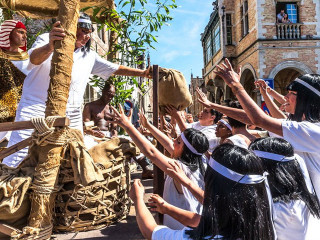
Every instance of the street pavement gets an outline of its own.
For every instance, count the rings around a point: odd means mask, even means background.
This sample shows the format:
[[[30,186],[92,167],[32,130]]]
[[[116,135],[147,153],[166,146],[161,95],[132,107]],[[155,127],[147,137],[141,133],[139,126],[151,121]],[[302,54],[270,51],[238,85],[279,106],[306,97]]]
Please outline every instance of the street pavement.
[[[136,220],[134,207],[132,206],[129,213],[128,217],[124,220],[108,227],[97,230],[94,230],[86,232],[64,233],[54,234],[52,237],[57,240],[82,239],[85,240],[101,240],[105,239],[120,240],[140,240],[144,239],[138,227]],[[142,180],[142,182],[145,187],[145,203],[147,200],[153,191],[153,182],[152,178],[147,180]],[[141,178],[141,171],[137,171],[132,174],[132,179]]]

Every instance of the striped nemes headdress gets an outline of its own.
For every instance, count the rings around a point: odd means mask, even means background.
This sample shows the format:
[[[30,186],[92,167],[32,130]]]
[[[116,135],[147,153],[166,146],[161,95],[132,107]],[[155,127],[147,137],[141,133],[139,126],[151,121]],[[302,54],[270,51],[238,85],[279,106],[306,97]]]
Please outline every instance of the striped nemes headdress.
[[[4,49],[9,49],[10,47],[10,35],[14,28],[22,28],[26,30],[26,28],[24,24],[20,21],[16,20],[5,20],[1,26],[0,35],[0,47]],[[26,42],[25,45],[25,46],[19,48],[23,50],[23,51],[27,51]]]

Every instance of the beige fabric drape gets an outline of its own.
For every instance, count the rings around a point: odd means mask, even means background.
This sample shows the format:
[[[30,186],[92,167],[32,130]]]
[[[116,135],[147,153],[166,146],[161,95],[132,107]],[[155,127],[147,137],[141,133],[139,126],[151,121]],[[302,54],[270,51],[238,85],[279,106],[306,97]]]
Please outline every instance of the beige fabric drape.
[[[0,7],[2,7],[16,11],[19,14],[26,17],[35,18],[50,18],[57,17],[58,15],[60,0],[0,0]],[[113,0],[80,0],[80,9],[87,7],[98,6],[105,7],[109,9],[114,9],[115,7]],[[87,14],[91,15],[92,11],[88,10]]]

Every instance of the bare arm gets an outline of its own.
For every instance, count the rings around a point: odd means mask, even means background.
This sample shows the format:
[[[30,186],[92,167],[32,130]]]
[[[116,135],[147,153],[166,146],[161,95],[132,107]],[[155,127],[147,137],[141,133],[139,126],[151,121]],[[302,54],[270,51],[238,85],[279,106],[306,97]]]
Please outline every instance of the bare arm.
[[[265,114],[257,105],[253,100],[247,93],[242,86],[240,82],[240,75],[234,71],[229,61],[226,58],[225,63],[227,64],[222,64],[216,67],[218,70],[214,72],[222,78],[231,89],[236,96],[242,106],[250,119],[254,125],[261,127],[278,135],[283,136],[282,125],[282,121],[278,119],[273,118]]]
[[[144,202],[143,195],[144,197],[144,190],[143,186],[140,181],[140,180],[136,179],[133,184],[129,194],[130,198],[133,200],[135,208],[136,214],[136,219],[140,230],[143,236],[147,239],[151,239],[152,235],[152,233],[157,226],[158,226],[154,218]]]
[[[86,122],[92,121],[91,117],[91,113],[89,104],[85,104],[83,111],[83,121]]]
[[[268,108],[272,117],[280,119],[284,119],[286,118],[285,114],[281,111],[270,97],[268,93],[266,92],[268,91],[267,89],[269,88],[263,80],[258,80],[256,83],[257,87],[258,85],[259,87],[260,92],[263,97]]]
[[[166,214],[178,221],[185,226],[193,227],[197,227],[200,221],[201,217],[201,215],[179,208],[168,203],[162,198],[158,195],[154,194],[149,198],[148,202],[149,201],[148,205],[152,207],[151,210],[159,212],[163,214]]]
[[[167,105],[166,110],[171,116],[172,117],[176,120],[176,122],[178,125],[180,129],[181,133],[185,131],[188,127],[187,128],[187,124],[182,117],[180,112],[176,111],[178,110],[176,109],[172,106],[168,106]]]
[[[163,171],[168,174],[167,170],[170,166],[169,161],[173,161],[172,159],[167,157],[163,154],[153,145],[136,129],[128,119],[126,115],[123,112],[123,110],[121,106],[119,106],[120,110],[120,114],[114,107],[111,106],[112,109],[114,114],[112,117],[110,113],[110,116],[115,120],[111,122],[114,122],[118,124],[123,127],[126,132],[128,133],[132,140],[137,146],[144,155],[148,158]]]
[[[269,88],[271,89],[268,91],[269,94],[281,104],[284,104],[285,102],[285,97],[273,89]]]
[[[137,69],[121,65],[120,65],[118,69],[113,73],[116,75],[131,76],[144,77],[151,78],[150,72],[150,68],[149,68],[145,70]]]
[[[60,27],[60,23],[58,20],[57,22],[53,24],[52,30],[50,31],[49,38],[49,43],[39,48],[33,50],[33,51],[30,56],[30,62],[35,65],[39,65],[43,63],[46,59],[47,60],[54,50],[54,41],[58,40],[62,40],[65,36],[64,30]]]
[[[205,94],[198,88],[197,87],[198,100],[199,102],[205,106],[205,107],[214,109],[224,114],[241,122],[250,125],[252,125],[252,123],[250,119],[247,115],[245,111],[241,109],[238,109],[220,105],[215,103],[210,102],[207,98]]]
[[[174,149],[173,142],[167,135],[162,132],[157,128],[148,122],[148,121],[142,112],[140,111],[139,115],[140,123],[141,125],[150,131],[150,132],[160,143],[170,154],[172,154]]]

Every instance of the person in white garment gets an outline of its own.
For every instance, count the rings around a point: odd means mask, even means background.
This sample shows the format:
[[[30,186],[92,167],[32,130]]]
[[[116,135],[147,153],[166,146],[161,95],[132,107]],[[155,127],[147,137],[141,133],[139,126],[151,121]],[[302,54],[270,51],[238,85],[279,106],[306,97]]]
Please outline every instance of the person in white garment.
[[[305,163],[298,155],[294,154],[294,150],[291,144],[282,138],[275,138],[269,137],[267,138],[257,139],[251,143],[249,149],[253,151],[263,162],[265,171],[269,172],[268,179],[274,204],[274,222],[278,240],[306,240],[310,217],[312,216],[318,218],[320,217],[320,205],[311,183],[310,178]]]
[[[227,143],[219,146],[215,149],[209,161],[205,176],[205,189],[202,215],[196,216],[192,213],[175,208],[165,202],[151,203],[151,207],[170,212],[173,216],[181,221],[185,222],[186,227],[181,230],[174,230],[166,226],[157,224],[144,202],[144,188],[139,180],[135,181],[129,195],[134,202],[136,213],[137,222],[140,229],[145,238],[155,240],[173,239],[175,240],[208,239],[233,239],[276,240],[273,223],[271,217],[271,209],[272,200],[269,194],[266,174],[263,169],[262,161],[250,151]]]
[[[202,159],[202,155],[208,150],[209,144],[205,135],[199,131],[194,129],[187,129],[181,133],[181,135],[173,141],[165,134],[158,129],[150,125],[145,117],[142,113],[139,114],[141,126],[146,127],[151,133],[171,155],[171,158],[164,155],[136,129],[124,113],[120,105],[120,114],[115,108],[111,107],[114,114],[112,117],[115,123],[121,126],[129,135],[140,151],[166,174],[163,196],[166,201],[173,205],[201,215],[202,205],[185,186],[183,186],[170,177],[170,173],[167,169],[171,167],[170,162],[177,162],[189,179],[203,189],[204,185],[203,179],[205,170]],[[181,229],[185,226],[168,215],[164,215],[164,224],[174,229]]]
[[[199,114],[199,121],[191,123],[186,123],[183,119],[179,113],[175,108],[171,106],[166,106],[166,110],[171,116],[175,118],[179,127],[182,133],[185,129],[190,128],[192,128],[200,131],[205,134],[209,142],[209,152],[213,151],[215,147],[219,145],[219,138],[216,137],[215,133],[216,127],[216,123],[221,119],[222,115],[222,114],[217,111],[213,110],[214,109],[204,108]]]
[[[14,121],[17,106],[21,96],[23,83],[26,75],[28,74],[27,68],[29,61],[29,56],[26,49],[27,41],[27,31],[25,25],[21,21],[15,20],[7,20],[2,23],[0,33],[0,109],[0,122],[10,122]],[[9,140],[11,132],[0,132],[0,143],[3,141],[7,142]]]
[[[284,105],[286,112],[290,113],[288,120],[281,120],[266,115],[250,97],[241,84],[239,72],[234,71],[230,62],[226,59],[225,64],[218,66],[216,74],[222,77],[226,83],[232,90],[253,124],[276,134],[282,137],[290,143],[294,148],[295,152],[303,158],[306,164],[317,195],[319,200],[320,194],[320,107],[320,74],[306,74],[299,77],[289,84],[287,88],[288,93],[285,97],[286,101]],[[316,228],[314,237],[319,237],[319,227]]]
[[[102,58],[95,52],[90,50],[91,36],[93,29],[92,24],[88,15],[81,13],[78,23],[73,61],[72,76],[66,113],[66,115],[70,120],[70,127],[78,129],[82,131],[83,127],[82,114],[81,107],[83,103],[83,95],[91,74],[97,75],[106,80],[113,74],[120,75],[133,76],[150,77],[149,70],[140,70],[112,63]],[[21,98],[16,115],[16,121],[24,121],[29,120],[33,117],[45,117],[45,103],[47,99],[47,93],[50,79],[49,75],[51,66],[51,61],[54,49],[54,42],[63,39],[65,35],[64,31],[60,26],[60,22],[56,22],[53,27],[50,33],[46,33],[39,36],[29,51],[30,59],[30,69],[32,69],[26,78],[24,84]],[[23,160],[27,153],[27,148],[26,148],[4,159],[3,163],[12,167],[16,167]],[[11,146],[27,138],[32,134],[32,130],[13,131],[8,145]]]

